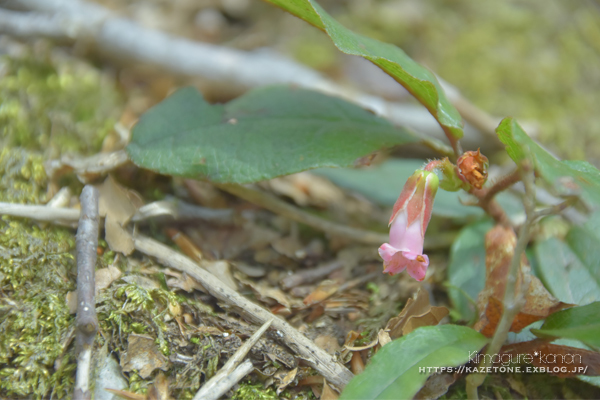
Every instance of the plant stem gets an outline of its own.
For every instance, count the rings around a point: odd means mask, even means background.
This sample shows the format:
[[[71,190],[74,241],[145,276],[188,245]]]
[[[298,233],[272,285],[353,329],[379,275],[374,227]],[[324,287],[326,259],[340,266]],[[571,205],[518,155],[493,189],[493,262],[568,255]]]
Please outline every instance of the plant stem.
[[[477,205],[487,213],[497,222],[506,226],[510,226],[510,221],[504,210],[502,208],[495,200],[495,195],[502,191],[507,189],[520,180],[521,180],[521,173],[519,169],[515,169],[514,171],[502,178],[489,188],[483,189],[476,189],[472,188],[469,192],[478,199]]]
[[[517,283],[522,260],[522,256],[528,244],[532,226],[537,218],[535,211],[535,183],[531,165],[529,163],[524,165],[518,170],[525,187],[525,195],[523,201],[527,218],[520,230],[507,276],[507,280],[503,303],[503,313],[494,334],[491,342],[486,351],[486,355],[482,366],[484,369],[490,366],[491,358],[498,353],[505,341],[513,321],[525,303],[526,294],[528,290],[530,282],[529,276],[522,276],[519,293],[515,293],[517,288]],[[469,399],[478,399],[477,389],[483,382],[488,374],[482,373],[477,374],[472,374],[467,377],[467,391]]]

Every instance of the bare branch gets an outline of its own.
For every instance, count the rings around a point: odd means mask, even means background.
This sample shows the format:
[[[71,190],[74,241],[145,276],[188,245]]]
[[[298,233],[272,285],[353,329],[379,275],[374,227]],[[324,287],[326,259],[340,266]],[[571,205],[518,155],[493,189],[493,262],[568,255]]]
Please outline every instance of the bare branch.
[[[252,364],[248,359],[245,363],[238,367],[238,365],[244,358],[248,352],[260,338],[273,322],[273,318],[263,324],[229,359],[225,365],[207,382],[203,385],[192,400],[218,400],[230,388],[253,369]],[[232,379],[230,375],[236,375],[237,370],[239,375]],[[227,384],[223,384],[224,380]]]
[[[99,191],[91,185],[85,185],[80,198],[81,206],[81,214],[76,238],[77,260],[77,299],[78,303],[76,320],[78,357],[77,358],[77,370],[74,394],[74,399],[91,399],[91,393],[89,389],[89,382],[92,351],[94,340],[98,327],[98,321],[95,308],[95,268],[97,256],[99,216]]]

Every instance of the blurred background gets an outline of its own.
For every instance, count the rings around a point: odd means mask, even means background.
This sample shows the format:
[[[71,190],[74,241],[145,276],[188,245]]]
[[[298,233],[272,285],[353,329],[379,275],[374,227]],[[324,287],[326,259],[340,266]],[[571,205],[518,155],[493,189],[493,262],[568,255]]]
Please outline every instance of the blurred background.
[[[541,0],[530,1],[412,0],[322,0],[321,5],[335,18],[350,29],[368,36],[397,45],[418,62],[422,63],[455,88],[478,109],[495,117],[515,116],[551,151],[563,158],[585,159],[600,167],[600,116],[597,110],[600,99],[600,4],[593,0],[548,2]],[[393,102],[404,102],[409,105],[402,120],[409,123],[422,117],[410,114],[415,110],[422,111],[403,88],[365,60],[338,52],[327,36],[303,21],[259,0],[155,0],[133,1],[99,0],[96,3],[141,26],[197,41],[254,53],[283,56],[312,69],[347,89],[375,95]],[[216,81],[202,75],[187,77],[119,56],[98,52],[91,40],[76,35],[75,40],[59,40],[65,53],[85,58],[100,68],[104,79],[113,80],[118,88],[118,95],[134,118],[168,94],[175,86],[192,83],[200,87],[210,101],[228,101],[248,88],[234,82]],[[27,51],[39,54],[50,51],[48,42],[39,39],[39,35],[25,35]],[[493,149],[498,145],[490,135],[476,136],[466,147]],[[36,1],[12,1],[7,4],[13,9],[37,9],[27,4],[44,3]],[[1,52],[6,53],[16,52],[11,36],[3,36]],[[8,31],[5,21],[2,31]]]
[[[600,103],[600,4],[594,1],[544,1],[400,0],[322,0],[321,5],[335,18],[350,29],[385,42],[393,43],[455,87],[476,106],[495,116],[513,116],[523,121],[535,122],[539,126],[538,137],[549,149],[566,158],[587,159],[596,166],[600,166],[600,115],[597,111]],[[392,100],[411,101],[401,87],[362,59],[345,55],[337,50],[326,35],[299,19],[257,0],[155,0],[151,1],[99,1],[104,5],[146,26],[197,40],[245,50],[264,48],[271,49],[310,67],[343,84]],[[216,100],[226,100],[227,93],[216,87],[208,93]]]

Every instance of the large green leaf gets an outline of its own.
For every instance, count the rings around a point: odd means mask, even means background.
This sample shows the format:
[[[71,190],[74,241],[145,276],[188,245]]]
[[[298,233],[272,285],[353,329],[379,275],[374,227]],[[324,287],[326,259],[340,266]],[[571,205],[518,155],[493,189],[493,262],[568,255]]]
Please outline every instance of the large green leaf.
[[[537,263],[536,272],[537,276],[541,279],[547,289],[558,299],[566,303],[583,305],[591,302],[600,300],[600,283],[576,255],[568,244],[556,238],[550,238],[535,244],[534,250]],[[600,241],[594,245],[600,246]],[[590,247],[589,251],[594,251]]]
[[[410,58],[399,48],[393,45],[381,42],[355,33],[346,28],[335,20],[314,0],[265,0],[303,19],[318,28],[326,32],[339,50],[347,54],[364,57],[378,66],[402,85],[422,103],[438,121],[444,130],[456,138],[462,137],[463,133],[461,116],[448,100],[436,77],[433,73]]]
[[[452,245],[450,252],[450,259],[447,271],[449,284],[448,293],[459,319],[469,321],[473,320],[477,312],[475,302],[480,291],[484,289],[486,271],[485,258],[485,235],[493,226],[492,221],[482,221],[463,228]]]
[[[277,86],[254,90],[224,105],[210,105],[195,88],[183,88],[144,114],[133,130],[132,139],[127,150],[132,161],[139,166],[165,174],[198,178],[223,183],[244,183],[260,181],[317,167],[343,167],[352,165],[359,158],[379,149],[416,141],[416,137],[363,109],[343,100],[316,92],[284,86]]]
[[[499,138],[505,144],[507,152],[516,163],[531,156],[536,170],[548,183],[552,185],[562,194],[571,194],[580,188],[588,199],[600,205],[600,171],[590,164],[583,161],[560,161],[540,146],[528,136],[513,118],[508,117],[501,122],[496,131]]]
[[[562,338],[576,339],[597,350],[600,349],[600,302],[595,302],[587,305],[575,307],[552,314],[546,320],[540,329],[532,329],[531,332],[540,337],[547,338],[557,337]]]
[[[340,399],[411,399],[419,390],[434,370],[426,367],[452,367],[466,363],[470,359],[470,355],[477,352],[487,343],[487,339],[479,333],[467,327],[454,325],[420,327],[408,335],[393,341],[382,348],[371,360],[365,371],[353,378],[341,394]]]

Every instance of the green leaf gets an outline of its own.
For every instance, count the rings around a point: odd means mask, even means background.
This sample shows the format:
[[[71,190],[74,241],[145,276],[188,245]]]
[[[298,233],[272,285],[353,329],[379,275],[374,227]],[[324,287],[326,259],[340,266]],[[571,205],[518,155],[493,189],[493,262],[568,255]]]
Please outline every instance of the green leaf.
[[[575,307],[558,312],[550,315],[540,329],[531,329],[532,333],[543,338],[550,338],[554,337],[575,339],[597,350],[600,349],[600,302],[595,302],[587,305]]]
[[[581,161],[560,161],[540,146],[528,136],[513,118],[508,117],[503,120],[496,130],[499,139],[503,142],[510,157],[517,163],[526,158],[531,157],[536,170],[547,182],[555,187],[560,194],[572,194],[581,188],[586,198],[600,205],[600,171],[587,162]]]
[[[459,318],[466,321],[472,321],[476,315],[477,311],[474,303],[477,299],[478,294],[484,288],[485,284],[486,265],[485,264],[485,234],[495,225],[490,221],[482,221],[477,223],[469,225],[463,228],[452,245],[450,252],[450,259],[447,272],[449,281],[448,294],[457,313]]]
[[[566,241],[574,254],[587,270],[594,281],[596,285],[600,286],[600,212],[596,212],[590,216],[588,220],[584,225],[572,227],[566,237]],[[600,300],[598,297],[596,300]]]
[[[412,332],[408,335],[393,341],[383,347],[373,357],[364,372],[354,377],[341,394],[340,399],[411,399],[419,390],[434,370],[430,372],[420,372],[418,368],[437,367],[453,367],[466,363],[473,352],[477,352],[487,343],[487,339],[479,333],[468,327],[452,325],[422,327]]]
[[[163,174],[199,178],[222,183],[245,183],[259,181],[318,167],[343,167],[352,165],[359,158],[379,149],[417,141],[416,137],[404,130],[394,127],[387,121],[346,101],[316,92],[283,86],[277,86],[254,90],[224,105],[210,105],[195,88],[183,88],[144,114],[133,130],[132,139],[127,148],[131,160],[137,165]]]
[[[568,244],[556,238],[550,238],[535,244],[534,250],[537,261],[536,273],[549,291],[559,300],[566,303],[583,305],[591,302],[600,300],[600,282],[595,278],[591,272],[580,260]],[[600,246],[600,241],[594,245]],[[591,247],[587,251],[593,251]]]
[[[347,54],[361,56],[374,63],[403,86],[424,105],[437,120],[445,131],[458,139],[463,135],[463,126],[461,117],[457,110],[451,105],[437,79],[432,72],[417,63],[409,57],[398,47],[357,34],[346,28],[335,20],[314,0],[266,0],[273,4],[308,22],[318,28],[326,32],[339,50]]]

